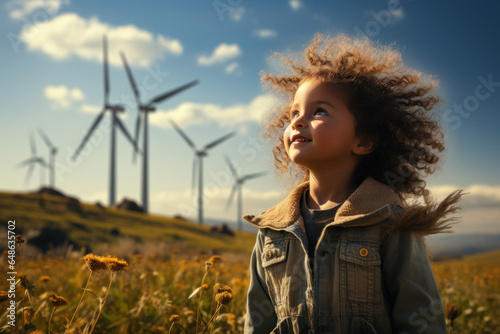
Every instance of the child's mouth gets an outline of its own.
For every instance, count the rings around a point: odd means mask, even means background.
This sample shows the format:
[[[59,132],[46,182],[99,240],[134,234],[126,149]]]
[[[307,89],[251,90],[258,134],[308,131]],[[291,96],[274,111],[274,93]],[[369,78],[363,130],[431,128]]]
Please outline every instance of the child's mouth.
[[[292,142],[292,144],[300,144],[308,142],[312,141],[311,140],[306,138],[295,138]]]

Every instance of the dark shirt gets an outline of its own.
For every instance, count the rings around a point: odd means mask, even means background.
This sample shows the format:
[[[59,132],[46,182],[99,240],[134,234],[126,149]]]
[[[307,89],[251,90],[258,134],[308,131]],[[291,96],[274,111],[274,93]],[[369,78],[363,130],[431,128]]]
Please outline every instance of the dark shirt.
[[[314,268],[314,254],[316,246],[320,236],[324,229],[327,224],[334,221],[335,215],[342,202],[333,207],[325,210],[311,210],[307,205],[307,198],[309,193],[309,189],[304,191],[301,201],[301,214],[303,219],[307,237],[308,243],[308,252],[310,263],[311,269]]]

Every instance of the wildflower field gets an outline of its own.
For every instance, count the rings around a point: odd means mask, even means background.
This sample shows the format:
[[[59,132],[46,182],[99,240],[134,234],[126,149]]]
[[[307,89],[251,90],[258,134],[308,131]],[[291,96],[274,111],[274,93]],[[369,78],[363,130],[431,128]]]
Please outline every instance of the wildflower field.
[[[246,290],[248,286],[247,270],[249,258],[245,257],[200,255],[189,259],[182,255],[169,254],[170,258],[136,254],[121,260],[116,258],[74,253],[70,256],[36,259],[24,259],[19,267],[22,272],[16,285],[17,327],[4,326],[3,332],[22,333],[23,322],[27,328],[26,333],[47,333],[50,322],[50,330],[56,333],[193,333],[197,332],[214,333],[238,333],[242,331],[245,308]],[[1,310],[0,323],[2,327],[7,324],[6,311],[7,304],[0,291]],[[108,267],[114,263],[122,266],[117,268]],[[7,290],[3,281],[0,290]],[[198,317],[198,331],[195,329]],[[6,268],[5,260],[1,269]],[[231,263],[226,260],[232,258]]]
[[[174,251],[162,258],[156,254],[137,254],[128,256],[123,261],[117,258],[69,253],[65,256],[23,260],[21,269],[26,276],[18,281],[16,291],[18,327],[3,332],[22,333],[22,323],[26,326],[26,333],[47,333],[49,323],[51,332],[62,333],[241,333],[243,329],[246,293],[249,282],[248,271],[249,254],[212,256],[202,254],[188,257]],[[449,333],[500,333],[500,264],[498,260],[500,252],[496,251],[432,264],[446,311]],[[5,312],[6,304],[2,303],[1,326],[6,324]]]
[[[15,217],[20,233],[28,235],[30,226],[47,226],[69,232],[66,237],[89,246],[94,255],[86,254],[83,249],[69,245],[59,247],[43,254],[27,242],[18,239],[16,254],[16,267],[17,273],[15,285],[16,327],[8,326],[9,284],[2,274],[8,272],[8,255],[4,252],[0,257],[0,333],[50,333],[65,333],[241,333],[243,329],[247,288],[249,284],[248,267],[255,234],[247,232],[237,232],[232,236],[211,233],[209,227],[171,218],[120,211],[82,203],[77,211],[68,210],[64,199],[44,196],[42,205],[38,195],[0,193],[0,209],[5,217]],[[493,251],[432,264],[445,309],[449,333],[500,333],[500,251]],[[118,227],[120,232],[118,237],[109,233]],[[0,230],[0,236],[4,241],[7,237]]]

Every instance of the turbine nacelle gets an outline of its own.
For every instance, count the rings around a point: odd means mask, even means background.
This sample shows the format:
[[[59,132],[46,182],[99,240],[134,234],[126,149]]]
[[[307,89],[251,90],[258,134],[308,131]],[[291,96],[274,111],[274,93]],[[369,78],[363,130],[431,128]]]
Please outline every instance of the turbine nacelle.
[[[125,110],[124,106],[120,105],[112,105],[106,104],[104,108],[113,112],[125,112]]]
[[[225,155],[225,159],[228,166],[232,174],[235,181],[234,185],[231,190],[226,207],[227,210],[232,203],[234,195],[238,194],[237,213],[237,218],[238,228],[241,232],[242,228],[242,223],[241,219],[242,215],[242,191],[243,185],[245,181],[263,176],[267,174],[266,172],[261,172],[257,173],[249,174],[239,177],[236,169],[227,155]]]
[[[139,106],[139,110],[143,112],[152,112],[156,111],[156,108],[152,106]]]

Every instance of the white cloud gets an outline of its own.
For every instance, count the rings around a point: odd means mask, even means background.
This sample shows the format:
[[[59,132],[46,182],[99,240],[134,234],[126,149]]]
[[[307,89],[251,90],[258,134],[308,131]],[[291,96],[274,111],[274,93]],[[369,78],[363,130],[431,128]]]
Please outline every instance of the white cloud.
[[[234,72],[238,69],[239,65],[237,62],[233,62],[227,66],[225,70],[226,73],[230,74],[235,73],[235,74],[239,74],[239,72]]]
[[[394,9],[390,11],[390,12],[395,19],[396,20],[398,21],[403,19],[404,17],[404,12],[403,8],[399,7],[401,8]]]
[[[28,50],[42,52],[58,60],[63,60],[73,56],[88,60],[102,63],[103,59],[102,43],[103,35],[108,35],[108,58],[111,65],[123,67],[119,52],[124,51],[130,65],[145,67],[149,66],[155,61],[162,58],[167,54],[180,55],[184,51],[180,41],[173,39],[168,39],[161,35],[154,35],[133,25],[119,26],[115,27],[99,21],[98,17],[93,17],[87,20],[74,13],[66,13],[47,21],[38,23],[33,29],[26,29],[21,32],[21,40],[25,42]]]
[[[78,88],[73,88],[71,89],[64,85],[54,86],[49,85],[45,87],[44,92],[45,97],[51,102],[51,107],[54,109],[61,109],[70,107],[74,102],[84,100],[85,96],[82,91]]]
[[[18,20],[37,11],[40,10],[40,14],[49,15],[54,15],[60,10],[61,6],[69,4],[69,0],[14,0],[6,3],[5,5],[9,12],[10,19]]]
[[[254,35],[259,37],[260,38],[264,39],[268,38],[272,38],[277,37],[277,32],[273,30],[269,29],[259,29],[254,31]]]
[[[210,103],[202,103],[186,102],[182,103],[173,109],[167,110],[160,110],[150,115],[150,124],[163,128],[170,128],[171,126],[167,119],[172,119],[180,126],[185,127],[200,124],[205,124],[211,122],[217,123],[221,126],[232,126],[247,122],[254,122],[258,123],[261,119],[262,115],[275,106],[277,102],[276,97],[269,95],[259,95],[247,104],[238,104],[228,107],[224,107]]]
[[[500,209],[500,185],[496,186],[479,184],[474,184],[463,189],[466,194],[463,198],[459,205],[465,209],[495,207]],[[450,185],[443,185],[439,186],[428,187],[434,196],[441,200],[442,199],[453,191],[457,189],[457,187]]]
[[[453,226],[453,231],[457,233],[493,233],[497,234],[500,233],[500,208],[496,207],[486,208],[482,208],[476,209],[472,208],[462,211],[462,217],[461,222]]]
[[[244,7],[240,6],[241,7],[236,7],[229,10],[229,18],[234,21],[240,21],[242,18],[245,11]]]
[[[80,107],[80,111],[81,111],[84,113],[96,114],[100,112],[102,110],[102,106],[86,104],[84,104]]]
[[[223,43],[216,47],[210,56],[202,55],[198,57],[197,61],[199,65],[206,66],[210,66],[217,63],[224,63],[232,59],[240,56],[242,52],[237,44],[227,44]]]
[[[293,11],[297,11],[301,9],[303,6],[302,2],[299,0],[290,0],[289,3],[290,7]]]

